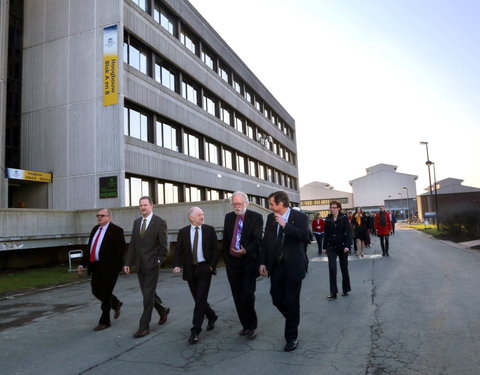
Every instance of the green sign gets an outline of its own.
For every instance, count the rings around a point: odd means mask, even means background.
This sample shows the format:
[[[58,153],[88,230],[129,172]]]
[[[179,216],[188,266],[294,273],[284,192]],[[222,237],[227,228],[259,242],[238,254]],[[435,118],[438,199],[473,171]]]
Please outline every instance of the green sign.
[[[118,193],[117,176],[112,176],[108,177],[100,177],[99,180],[99,189],[100,199],[107,198],[116,198],[118,197]]]

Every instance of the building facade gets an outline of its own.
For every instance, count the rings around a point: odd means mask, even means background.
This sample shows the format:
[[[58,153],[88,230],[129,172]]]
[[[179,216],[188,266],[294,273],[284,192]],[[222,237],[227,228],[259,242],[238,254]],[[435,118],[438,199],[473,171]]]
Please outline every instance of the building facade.
[[[223,199],[236,190],[245,191],[253,202],[266,207],[266,197],[274,190],[287,190],[293,203],[299,203],[297,152],[294,119],[187,0],[89,0],[83,1],[9,0],[6,7],[0,7],[1,73],[0,140],[7,150],[0,158],[1,167],[8,172],[50,174],[51,182],[17,178],[12,174],[0,178],[0,202],[3,207],[24,207],[58,209],[79,209],[137,205],[139,196],[150,195],[157,204]],[[22,46],[14,61],[10,52],[18,48],[7,35],[13,24],[20,28]],[[20,113],[10,118],[6,103],[16,92],[18,100],[11,107]]]
[[[330,202],[334,200],[339,201],[342,205],[343,210],[353,209],[353,195],[352,193],[334,190],[334,187],[327,183],[316,181],[304,185],[300,189],[301,205],[301,209],[308,212],[319,213],[324,218],[330,213],[329,210]]]
[[[427,192],[418,196],[418,217],[424,219],[426,218],[425,212],[435,213],[439,223],[445,223],[456,219],[462,215],[470,215],[474,216],[477,223],[479,223],[478,217],[480,217],[480,188],[462,185],[463,180],[454,178],[447,178],[436,182],[432,187],[430,195],[430,188],[426,188]]]
[[[365,211],[377,211],[382,204],[388,211],[395,211],[400,218],[405,218],[416,211],[416,180],[418,176],[396,172],[397,166],[385,164],[378,164],[366,169],[366,175],[349,181],[353,191],[354,206],[361,207]]]

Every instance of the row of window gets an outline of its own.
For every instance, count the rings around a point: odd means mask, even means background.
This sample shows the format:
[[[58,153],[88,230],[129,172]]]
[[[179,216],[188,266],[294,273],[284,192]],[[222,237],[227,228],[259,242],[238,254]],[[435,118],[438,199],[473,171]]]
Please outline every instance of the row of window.
[[[124,134],[177,152],[181,152],[192,157],[206,161],[242,173],[295,190],[297,189],[297,179],[248,156],[240,153],[214,140],[210,139],[176,123],[167,120],[158,115],[130,102],[125,101],[124,112]]]
[[[199,186],[181,184],[167,181],[148,179],[136,176],[126,176],[125,181],[125,206],[137,206],[141,196],[151,196],[155,204],[164,204],[184,202],[193,202],[226,199],[230,199],[234,192],[218,190]],[[263,197],[249,195],[249,201],[260,205],[268,209],[268,201]]]
[[[289,162],[295,165],[294,154],[271,136],[259,129],[238,112],[231,108],[217,97],[202,87],[192,79],[187,77],[184,73],[175,69],[164,59],[159,56],[154,54],[146,47],[130,34],[126,32],[124,40],[124,61],[136,69],[145,74],[153,76],[154,79],[165,87],[180,95],[185,99],[198,106],[201,106],[205,111],[218,118],[223,122],[252,139],[258,141],[265,147],[277,155]]]
[[[260,112],[266,119],[292,139],[294,139],[293,131],[281,118],[278,114],[266,104],[264,100],[245,84],[243,80],[229,67],[197,36],[171,12],[167,6],[160,0],[133,0],[139,7],[152,16],[155,21],[164,29],[177,39],[189,50],[194,54],[201,59],[201,61],[213,71],[240,95]]]
[[[324,205],[328,205],[333,201],[337,201],[343,204],[349,203],[349,202],[348,198],[332,198],[328,199],[308,200],[302,200],[301,203],[302,206],[309,206]]]

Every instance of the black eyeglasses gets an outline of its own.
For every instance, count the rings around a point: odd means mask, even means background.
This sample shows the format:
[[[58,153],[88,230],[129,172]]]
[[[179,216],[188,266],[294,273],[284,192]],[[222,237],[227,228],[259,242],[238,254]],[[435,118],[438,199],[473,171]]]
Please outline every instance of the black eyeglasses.
[[[97,213],[96,218],[101,218],[109,216],[110,215],[98,214]]]

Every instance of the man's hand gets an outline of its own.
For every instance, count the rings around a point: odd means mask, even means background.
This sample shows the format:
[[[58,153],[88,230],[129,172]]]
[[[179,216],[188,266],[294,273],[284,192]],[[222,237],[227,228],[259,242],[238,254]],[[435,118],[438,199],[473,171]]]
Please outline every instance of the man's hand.
[[[83,274],[84,268],[82,265],[79,265],[77,268],[78,275],[79,273],[80,275]]]
[[[278,213],[276,213],[274,214],[275,220],[280,226],[284,227],[286,225],[286,221],[282,215]]]
[[[182,270],[181,269],[180,267],[174,267],[172,270],[172,272],[177,274],[178,273]]]
[[[344,250],[345,253],[347,253],[351,250],[350,249],[345,247]]]
[[[130,267],[128,266],[124,266],[123,269],[125,274],[128,275],[130,272]]]
[[[259,268],[259,272],[260,276],[264,277],[268,276],[268,272],[266,266],[264,265],[260,265]]]

